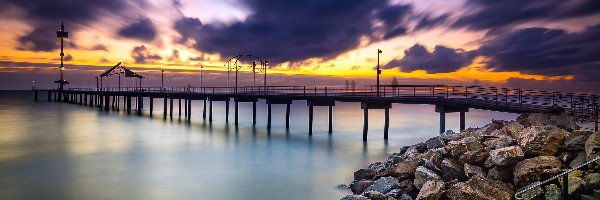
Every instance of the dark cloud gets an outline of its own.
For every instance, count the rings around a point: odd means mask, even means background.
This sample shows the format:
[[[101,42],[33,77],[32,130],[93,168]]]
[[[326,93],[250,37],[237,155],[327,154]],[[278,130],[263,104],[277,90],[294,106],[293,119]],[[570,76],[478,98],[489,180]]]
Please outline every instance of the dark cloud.
[[[372,0],[368,1],[358,0],[333,1],[307,0],[281,1],[277,0],[247,0],[243,2],[252,13],[243,21],[227,24],[203,24],[196,18],[184,18],[176,22],[174,28],[182,35],[181,42],[187,41],[191,38],[196,41],[194,47],[201,51],[211,53],[219,53],[225,57],[241,54],[253,54],[264,58],[274,63],[289,61],[295,62],[310,58],[323,58],[327,59],[357,47],[364,37],[372,41],[382,39],[373,37],[375,30],[383,37],[388,38],[404,34],[407,28],[404,24],[405,15],[409,14],[410,6],[392,5],[386,0]],[[382,21],[386,27],[373,28],[374,21]]]
[[[107,47],[105,45],[101,44],[96,44],[98,45],[94,45],[91,49],[90,47],[88,50],[99,51],[104,51],[108,52],[109,51]]]
[[[150,41],[154,39],[157,33],[156,30],[155,26],[149,18],[143,18],[124,27],[118,32],[118,35],[122,37],[136,39],[144,41]]]
[[[71,54],[67,54],[66,56],[65,54],[64,61],[72,61],[73,60],[73,56]]]
[[[418,21],[416,26],[414,28],[415,31],[418,30],[430,29],[448,22],[449,16],[448,14],[444,14],[442,15],[433,17],[428,15],[426,15],[422,16],[420,20]]]
[[[136,63],[152,63],[157,60],[160,60],[161,58],[162,57],[157,54],[153,54],[143,45],[135,47],[132,51],[131,54],[131,55],[135,62]]]
[[[173,49],[172,54],[168,59],[168,61],[175,62],[179,62],[181,61],[180,56],[180,54],[178,50],[174,50]]]
[[[382,67],[386,69],[389,69],[398,67],[401,71],[408,72],[419,70],[425,70],[429,73],[435,73],[452,72],[471,63],[475,55],[475,52],[468,52],[461,49],[453,49],[439,45],[434,48],[433,52],[428,52],[426,48],[420,44],[416,44],[403,52],[405,53],[404,58],[392,60]]]
[[[591,15],[600,13],[600,1],[596,0],[577,0],[573,1],[555,0],[504,0],[500,1],[486,0],[469,0],[464,4],[471,12],[460,17],[453,25],[455,27],[464,27],[475,30],[497,29],[516,24],[537,20],[558,20],[567,19]]]
[[[19,37],[20,46],[19,49],[37,51],[50,51],[59,48],[59,40],[57,40],[55,31],[59,28],[61,20],[65,21],[66,30],[72,32],[98,19],[108,12],[115,13],[125,10],[129,7],[127,1],[119,0],[105,0],[101,1],[93,0],[79,0],[75,2],[63,0],[30,0],[24,1],[0,0],[0,4],[4,6],[14,6],[20,9],[23,16],[19,17],[26,23],[34,28],[31,32],[25,34]]]
[[[534,28],[521,29],[511,33],[497,37],[483,44],[478,51],[480,54],[489,58],[488,67],[498,71],[517,71],[536,74],[555,75],[561,75],[577,73],[576,70],[580,68],[584,65],[588,67],[600,67],[600,58],[598,55],[600,48],[600,25],[596,25],[588,28],[581,32],[575,33],[569,33],[560,29]]]

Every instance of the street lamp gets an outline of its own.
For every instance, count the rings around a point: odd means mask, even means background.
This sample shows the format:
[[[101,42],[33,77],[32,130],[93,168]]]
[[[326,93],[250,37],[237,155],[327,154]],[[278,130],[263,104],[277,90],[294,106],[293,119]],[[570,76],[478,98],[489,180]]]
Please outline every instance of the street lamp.
[[[165,70],[161,70],[161,91],[165,90],[164,89],[164,74]]]
[[[201,82],[200,86],[202,89],[203,85],[203,65],[200,66],[201,68],[200,72],[201,70],[201,77],[200,84]]]
[[[266,90],[267,84],[267,72],[268,64],[268,60],[265,60],[265,64],[264,71],[265,69],[264,74],[264,86]]]
[[[381,73],[379,61],[380,54],[382,54],[382,52],[379,48],[378,50],[377,59],[377,97],[381,96],[380,95],[379,93],[380,91],[380,87],[379,89],[380,85],[379,80],[381,78],[379,78]]]

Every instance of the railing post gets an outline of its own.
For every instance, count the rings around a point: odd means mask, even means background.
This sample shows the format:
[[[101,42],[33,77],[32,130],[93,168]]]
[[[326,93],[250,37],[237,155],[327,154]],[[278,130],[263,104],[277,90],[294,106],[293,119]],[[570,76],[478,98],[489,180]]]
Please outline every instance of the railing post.
[[[567,174],[563,175],[562,194],[562,199],[568,199],[568,174]]]
[[[327,88],[326,86],[325,88],[325,95],[326,97],[328,93]]]

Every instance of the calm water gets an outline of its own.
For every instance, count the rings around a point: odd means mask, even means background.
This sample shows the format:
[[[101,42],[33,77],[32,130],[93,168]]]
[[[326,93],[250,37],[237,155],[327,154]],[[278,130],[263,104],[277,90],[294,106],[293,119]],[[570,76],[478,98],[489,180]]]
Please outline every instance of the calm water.
[[[240,125],[237,130],[233,125],[233,105],[229,125],[225,123],[224,102],[213,103],[214,116],[212,126],[202,120],[202,101],[193,101],[191,124],[181,121],[175,112],[172,120],[162,120],[162,100],[155,100],[158,110],[153,118],[149,116],[146,109],[144,116],[128,115],[121,112],[104,112],[90,107],[45,101],[45,94],[41,94],[40,102],[34,103],[32,92],[0,92],[0,199],[339,199],[350,191],[337,189],[336,185],[350,182],[354,171],[373,162],[384,160],[387,156],[405,145],[413,144],[436,135],[438,130],[438,115],[430,105],[394,105],[390,113],[390,140],[386,143],[383,139],[383,110],[370,110],[369,143],[362,143],[362,111],[358,103],[338,103],[334,108],[334,131],[332,135],[327,134],[327,107],[315,107],[314,135],[310,138],[307,133],[307,103],[299,100],[292,105],[291,126],[290,131],[285,131],[285,105],[273,105],[273,125],[270,135],[266,131],[266,107],[263,100],[257,104],[258,118],[256,129],[251,126],[252,107],[250,103],[240,103]],[[516,115],[486,111],[472,110],[467,115],[467,126],[478,127],[493,119],[513,119]],[[447,129],[458,130],[458,114],[447,114]]]

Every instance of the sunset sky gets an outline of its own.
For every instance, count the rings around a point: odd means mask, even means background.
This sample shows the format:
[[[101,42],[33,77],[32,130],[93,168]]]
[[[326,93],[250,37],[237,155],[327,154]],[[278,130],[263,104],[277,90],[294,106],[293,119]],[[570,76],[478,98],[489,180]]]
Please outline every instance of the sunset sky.
[[[382,84],[389,84],[394,76],[403,84],[433,84],[480,85],[597,93],[600,89],[600,0],[506,0],[500,1],[478,0],[417,0],[413,1],[379,0],[96,0],[0,0],[0,89],[28,89],[33,85],[39,88],[57,87],[51,82],[58,79],[60,43],[55,33],[63,20],[69,35],[65,41],[66,77],[71,83],[70,87],[95,87],[95,77],[118,62],[149,78],[143,82],[147,86],[160,86],[160,69],[166,69],[165,80],[168,86],[199,86],[200,65],[204,66],[204,86],[227,86],[227,68],[223,66],[230,57],[240,54],[251,54],[269,61],[268,85],[344,86],[346,80],[356,80],[358,85],[374,85],[377,49],[381,49]],[[243,85],[253,85],[253,78],[247,59],[241,61],[240,79]],[[108,79],[107,84],[115,84]]]

